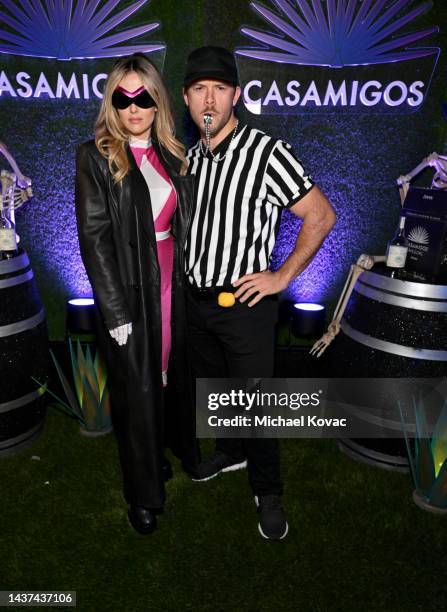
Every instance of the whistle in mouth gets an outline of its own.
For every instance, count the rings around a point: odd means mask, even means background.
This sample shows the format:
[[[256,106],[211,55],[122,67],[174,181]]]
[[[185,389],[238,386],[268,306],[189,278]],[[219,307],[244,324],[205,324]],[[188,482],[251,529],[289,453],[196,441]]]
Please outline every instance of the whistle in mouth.
[[[204,124],[206,125],[210,125],[212,122],[212,116],[208,114],[205,114],[204,117]]]

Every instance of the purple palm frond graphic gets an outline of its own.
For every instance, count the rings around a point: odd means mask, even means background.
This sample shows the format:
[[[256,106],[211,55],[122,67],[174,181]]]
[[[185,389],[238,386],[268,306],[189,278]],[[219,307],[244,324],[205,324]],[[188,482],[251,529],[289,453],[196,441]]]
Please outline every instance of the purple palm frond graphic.
[[[1,5],[7,12],[0,10],[0,24],[6,25],[8,29],[0,29],[0,53],[36,57],[55,58],[61,60],[111,57],[129,55],[135,52],[150,52],[162,49],[166,46],[159,43],[152,44],[144,43],[125,45],[119,44],[143,36],[161,25],[156,22],[137,27],[128,28],[119,32],[111,33],[117,26],[128,19],[149,0],[139,0],[119,12],[114,12],[121,0],[43,0],[21,0],[18,5],[12,0],[2,0]]]
[[[426,1],[409,10],[414,0],[325,0],[271,0],[274,10],[258,2],[251,2],[252,8],[276,31],[269,33],[247,27],[241,28],[242,33],[261,44],[260,48],[238,50],[237,54],[253,58],[282,63],[337,67],[367,64],[380,64],[404,60],[411,60],[437,53],[435,49],[416,49],[409,46],[439,31],[436,25],[417,32],[402,34],[402,30],[432,7],[432,1]]]

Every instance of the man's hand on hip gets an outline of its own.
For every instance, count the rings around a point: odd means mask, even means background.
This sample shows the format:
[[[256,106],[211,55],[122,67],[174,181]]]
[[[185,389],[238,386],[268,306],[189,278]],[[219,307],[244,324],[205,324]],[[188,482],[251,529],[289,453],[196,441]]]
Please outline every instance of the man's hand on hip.
[[[280,292],[287,288],[289,281],[278,271],[275,272],[267,271],[245,275],[233,282],[233,286],[238,288],[234,295],[240,302],[244,302],[254,295],[256,296],[248,303],[249,307],[253,306],[259,302],[264,296],[275,294]]]

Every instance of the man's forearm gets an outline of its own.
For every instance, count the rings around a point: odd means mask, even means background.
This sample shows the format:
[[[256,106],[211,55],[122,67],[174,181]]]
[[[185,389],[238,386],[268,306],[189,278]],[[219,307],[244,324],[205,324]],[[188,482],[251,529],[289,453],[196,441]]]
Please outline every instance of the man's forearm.
[[[304,219],[294,249],[277,272],[287,285],[305,270],[315,256],[334,224],[335,218],[325,217],[321,219],[317,218],[308,218]]]
[[[234,296],[242,302],[250,299],[248,306],[254,306],[265,296],[281,292],[307,267],[321,246],[325,238],[335,223],[335,212],[327,199],[315,185],[308,194],[290,208],[291,212],[303,219],[302,226],[298,236],[294,250],[279,269],[275,272],[267,271],[244,275],[232,283],[237,289]]]

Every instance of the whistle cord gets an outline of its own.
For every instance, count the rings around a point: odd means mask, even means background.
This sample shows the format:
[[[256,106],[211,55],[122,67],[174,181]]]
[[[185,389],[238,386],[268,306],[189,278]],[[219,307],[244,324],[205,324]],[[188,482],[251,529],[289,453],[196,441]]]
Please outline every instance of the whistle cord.
[[[229,144],[226,153],[221,157],[217,158],[212,151],[210,145],[211,134],[210,133],[210,125],[212,121],[212,117],[209,115],[204,115],[204,116],[206,147],[205,152],[203,149],[203,144],[200,138],[200,150],[202,154],[206,157],[209,151],[211,155],[213,162],[217,163],[225,159],[226,156],[230,149],[232,143],[236,135],[238,128],[239,124],[239,120],[236,120],[236,124]]]

